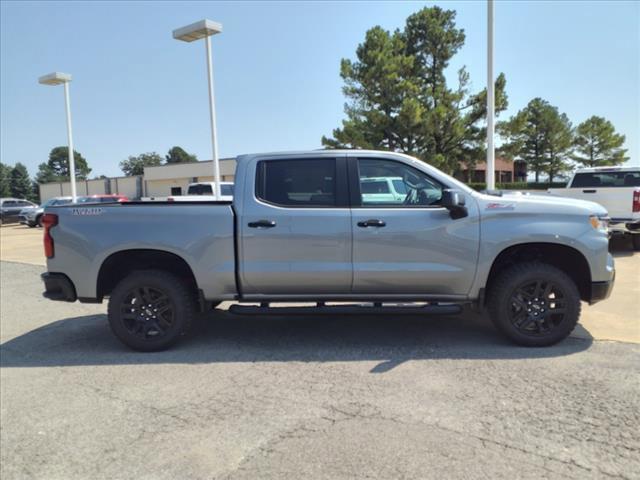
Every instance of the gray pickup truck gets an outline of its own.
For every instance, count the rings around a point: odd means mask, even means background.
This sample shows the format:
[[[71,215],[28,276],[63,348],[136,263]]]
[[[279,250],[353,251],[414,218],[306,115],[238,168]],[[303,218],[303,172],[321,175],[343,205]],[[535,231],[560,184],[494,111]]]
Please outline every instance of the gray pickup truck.
[[[146,202],[48,207],[43,218],[48,273],[43,273],[47,299],[98,303],[109,297],[108,316],[113,333],[129,347],[147,352],[167,348],[188,332],[192,318],[199,312],[213,308],[223,301],[234,301],[229,311],[244,314],[296,314],[315,313],[458,314],[466,303],[480,309],[486,307],[497,328],[516,343],[529,346],[548,346],[568,337],[579,319],[581,300],[591,304],[608,297],[614,282],[614,261],[608,252],[607,211],[593,202],[539,196],[500,196],[480,194],[442,172],[412,157],[388,152],[327,150],[323,151],[245,155],[237,158],[236,184],[233,202]],[[402,179],[404,197],[363,194],[360,186],[372,178]]]

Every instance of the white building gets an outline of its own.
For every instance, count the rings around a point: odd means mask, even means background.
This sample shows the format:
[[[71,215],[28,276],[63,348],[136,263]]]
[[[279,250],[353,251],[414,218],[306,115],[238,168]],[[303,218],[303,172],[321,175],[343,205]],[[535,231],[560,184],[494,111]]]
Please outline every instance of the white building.
[[[137,199],[141,197],[162,197],[185,194],[189,183],[201,181],[214,181],[213,162],[211,160],[186,163],[169,164],[144,168],[143,176],[115,177],[105,179],[81,180],[76,182],[78,195],[113,194],[125,195],[131,199]],[[70,182],[55,182],[39,185],[41,203],[56,196],[69,196],[71,191]],[[236,163],[234,158],[220,159],[221,181],[234,181]]]
[[[152,167],[145,167],[143,179],[144,187],[144,194],[141,196],[150,197],[177,195],[186,194],[187,187],[189,183],[200,182],[210,182],[214,181],[213,161],[200,161],[200,162],[168,164]],[[236,163],[234,158],[220,159],[220,173],[222,181],[234,181]]]

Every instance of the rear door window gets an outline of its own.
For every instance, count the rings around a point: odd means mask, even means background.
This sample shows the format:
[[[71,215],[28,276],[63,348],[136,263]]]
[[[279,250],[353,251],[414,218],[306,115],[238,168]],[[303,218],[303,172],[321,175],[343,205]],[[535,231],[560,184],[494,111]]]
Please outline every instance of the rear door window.
[[[234,192],[234,185],[226,184],[222,184],[221,187],[221,195],[226,196],[233,196]]]
[[[377,181],[379,180],[362,180],[361,185],[361,192],[364,194],[389,193],[390,191],[387,181],[385,180]]]
[[[213,195],[213,193],[212,186],[208,184],[196,184],[198,185],[193,185],[189,186],[188,191],[188,195]]]
[[[640,186],[640,171],[628,171],[604,172],[585,172],[576,174],[572,183],[571,187],[575,188],[598,187],[625,187]]]
[[[331,207],[336,206],[336,159],[296,159],[294,160],[264,160],[259,162],[257,167],[256,196],[263,201],[277,205],[291,207]]]

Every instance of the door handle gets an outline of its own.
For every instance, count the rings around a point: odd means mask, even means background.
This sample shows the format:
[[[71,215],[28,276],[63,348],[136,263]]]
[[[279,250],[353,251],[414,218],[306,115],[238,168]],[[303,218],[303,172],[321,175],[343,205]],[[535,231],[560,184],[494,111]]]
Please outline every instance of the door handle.
[[[376,219],[369,219],[369,220],[358,222],[357,225],[364,228],[369,227],[378,227],[378,228],[386,226],[386,222]]]
[[[597,193],[597,190],[593,189],[588,189],[590,190],[583,190],[583,193]]]
[[[258,220],[260,221],[250,222],[249,221],[248,226],[251,228],[272,228],[276,226],[276,222],[272,220]]]

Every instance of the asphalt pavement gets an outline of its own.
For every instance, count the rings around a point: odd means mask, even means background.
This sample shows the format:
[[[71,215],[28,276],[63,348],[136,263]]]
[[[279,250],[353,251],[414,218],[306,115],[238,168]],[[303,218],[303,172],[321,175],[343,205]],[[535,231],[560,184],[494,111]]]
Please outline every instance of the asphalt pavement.
[[[104,306],[51,302],[41,297],[40,266],[0,262],[0,476],[3,480],[29,478],[64,479],[249,479],[272,478],[282,479],[601,478],[640,479],[640,346],[632,343],[594,340],[587,329],[556,346],[540,349],[516,347],[501,338],[484,318],[469,314],[455,317],[242,317],[219,311],[202,317],[195,327],[194,335],[170,351],[150,354],[130,352],[109,333]]]

